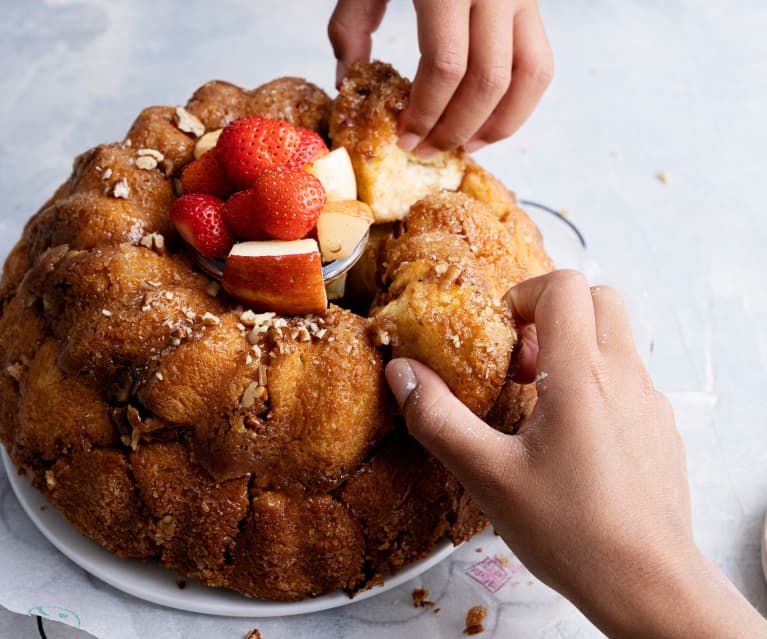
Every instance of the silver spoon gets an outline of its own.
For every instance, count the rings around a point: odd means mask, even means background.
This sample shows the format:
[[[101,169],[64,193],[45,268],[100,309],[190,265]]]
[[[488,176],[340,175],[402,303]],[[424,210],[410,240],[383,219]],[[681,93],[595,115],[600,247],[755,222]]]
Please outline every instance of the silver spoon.
[[[360,258],[367,243],[369,236],[369,229],[357,245],[351,255],[346,258],[329,262],[322,266],[323,279],[326,286],[340,278],[344,274],[349,271]],[[194,260],[204,273],[217,280],[221,281],[225,264],[225,260],[220,258],[205,258],[192,247],[188,245],[187,246]]]

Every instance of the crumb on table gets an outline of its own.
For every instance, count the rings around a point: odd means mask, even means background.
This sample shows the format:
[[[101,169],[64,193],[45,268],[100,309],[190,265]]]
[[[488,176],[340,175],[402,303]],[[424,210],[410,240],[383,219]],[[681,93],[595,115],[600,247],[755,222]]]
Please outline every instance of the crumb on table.
[[[412,590],[413,607],[422,607],[433,606],[434,602],[427,599],[429,595],[429,591],[424,588],[416,589]]]
[[[484,631],[484,627],[482,623],[487,613],[486,607],[479,605],[471,608],[468,610],[466,618],[466,626],[463,631],[464,634],[469,635],[473,635],[478,634]]]

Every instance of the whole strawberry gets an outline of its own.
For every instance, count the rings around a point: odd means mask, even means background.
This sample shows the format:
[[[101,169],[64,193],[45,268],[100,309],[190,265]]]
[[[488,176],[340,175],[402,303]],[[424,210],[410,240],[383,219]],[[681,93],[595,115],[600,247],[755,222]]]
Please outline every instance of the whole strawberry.
[[[247,189],[233,194],[225,203],[222,215],[225,223],[236,237],[243,240],[264,240],[269,239],[261,224],[261,218],[258,214],[259,206],[259,194],[253,189]]]
[[[313,228],[326,201],[325,191],[320,181],[314,176],[303,171],[287,169],[274,169],[263,172],[256,178],[252,188],[244,192],[236,194],[229,199],[224,214],[226,222],[237,236],[243,239],[262,239],[266,237],[279,240],[294,240],[304,238]]]
[[[215,147],[197,159],[187,165],[182,174],[180,180],[184,193],[203,193],[215,196],[221,199],[226,199],[234,190],[220,161]]]
[[[255,178],[265,170],[284,166],[294,154],[299,145],[300,135],[296,128],[284,121],[256,116],[252,116],[233,121],[223,129],[216,145],[218,156],[230,180],[237,190],[246,189],[253,185]]]
[[[225,257],[233,246],[235,239],[231,232],[224,223],[222,216],[224,202],[214,196],[200,193],[190,193],[182,196],[175,200],[169,210],[169,215],[182,238],[203,256],[208,258],[219,257]]]
[[[297,128],[300,136],[298,147],[292,156],[285,165],[285,168],[296,169],[301,169],[308,164],[321,156],[326,155],[329,151],[322,137],[316,132],[303,128]]]

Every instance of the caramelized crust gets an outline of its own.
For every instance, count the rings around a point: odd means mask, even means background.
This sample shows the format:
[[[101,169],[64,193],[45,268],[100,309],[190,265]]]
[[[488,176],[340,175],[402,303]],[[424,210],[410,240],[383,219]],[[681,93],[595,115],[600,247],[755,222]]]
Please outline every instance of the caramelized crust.
[[[187,448],[178,442],[144,444],[130,456],[131,467],[143,499],[155,522],[153,538],[161,550],[161,562],[211,586],[226,586],[230,568],[227,564],[227,556],[234,546],[239,530],[239,523],[244,520],[248,512],[247,476],[219,483],[215,482],[204,470],[192,462]]]
[[[466,539],[485,527],[486,521],[473,503],[471,505],[462,488],[440,463],[423,450],[414,440],[398,434],[350,479],[339,493],[339,497],[362,527],[366,542],[365,555],[369,572],[368,580],[374,581],[387,573],[396,573],[399,569],[429,553],[440,538],[446,536],[457,541]]]
[[[76,157],[71,176],[30,220],[6,261],[0,282],[0,438],[17,466],[84,535],[119,556],[153,557],[180,574],[254,597],[291,601],[342,589],[354,593],[430,552],[441,538],[458,544],[483,528],[487,521],[454,478],[398,426],[383,371],[389,356],[412,355],[436,369],[468,407],[509,433],[533,409],[534,389],[506,381],[516,336],[508,312],[497,302],[510,285],[551,267],[537,231],[501,183],[457,152],[423,162],[396,146],[396,118],[407,103],[409,82],[383,63],[356,63],[333,104],[320,88],[299,78],[280,78],[249,91],[219,80],[202,86],[184,108],[151,106],[140,113],[122,143],[103,144]],[[233,301],[194,266],[168,217],[176,177],[192,159],[198,136],[249,114],[277,118],[326,134],[350,152],[363,198],[372,204],[379,220],[398,221],[373,228],[363,258],[347,279],[347,296],[320,316],[286,317],[254,313]]]
[[[330,107],[330,98],[319,87],[301,78],[286,77],[273,80],[251,91],[247,91],[233,84],[222,81],[211,81],[199,88],[189,101],[186,108],[203,123],[207,130],[215,130],[223,127],[233,120],[242,117],[256,115],[284,120],[295,126],[306,128],[324,134],[327,130],[328,115]]]
[[[507,229],[519,261],[526,266],[527,277],[534,277],[554,270],[553,263],[544,249],[541,235],[539,230],[528,216],[517,204],[515,195],[510,191],[496,178],[472,160],[467,166],[459,190],[469,196],[487,205],[498,219]]]
[[[46,472],[42,491],[57,510],[65,514],[68,520],[85,535],[117,556],[146,557],[155,555],[157,551],[151,532],[152,524],[145,505],[140,496],[127,457],[123,452],[113,449],[94,449],[88,452],[81,451],[60,459]]]
[[[45,461],[53,461],[74,451],[86,451],[94,447],[110,447],[118,444],[118,438],[113,426],[108,409],[100,394],[87,378],[66,375],[57,365],[59,346],[56,340],[48,339],[41,346],[30,363],[21,390],[22,401],[19,412],[19,429],[16,442],[20,454],[33,465],[38,457]],[[56,421],[56,428],[50,428],[52,415]]]
[[[397,118],[407,105],[410,83],[399,75],[391,66],[380,62],[356,62],[351,68],[343,82],[339,94],[334,103],[330,119],[330,134],[334,147],[344,146],[349,152],[357,179],[358,197],[370,205],[378,223],[401,219],[406,215],[411,204],[430,193],[436,193],[443,189],[454,190],[460,185],[464,168],[464,158],[460,152],[441,153],[427,161],[397,147]]]
[[[75,161],[72,175],[69,182],[69,194],[82,193],[90,193],[96,195],[107,195],[117,199],[124,199],[132,203],[146,215],[147,221],[156,225],[148,230],[168,233],[173,228],[167,216],[167,211],[175,196],[171,183],[158,167],[150,170],[138,168],[136,162],[139,156],[136,148],[118,144],[108,144],[99,146],[80,155]]]
[[[163,106],[155,106],[144,109],[134,122],[127,134],[124,143],[130,143],[130,148],[137,152],[144,148],[158,151],[163,154],[163,159],[159,161],[159,165],[164,175],[171,175],[179,172],[182,167],[192,161],[195,142],[194,136],[179,129],[176,123],[176,113],[174,108]]]
[[[275,492],[265,492],[254,497],[251,503],[251,511],[234,551],[230,585],[252,596],[280,600],[295,600],[339,589],[354,589],[363,581],[362,562],[364,543],[361,530],[346,508],[327,495],[309,495]]]
[[[516,278],[523,279],[522,267],[508,246],[511,241],[505,229],[482,204],[464,195],[444,193],[426,198],[414,204],[407,219],[407,231],[399,237],[388,241],[382,254],[380,276],[384,287],[371,314],[377,328],[391,344],[393,356],[413,357],[437,371],[456,395],[477,415],[484,415],[494,404],[505,382],[516,335],[509,313],[498,301]]]
[[[174,338],[185,337],[197,328],[203,313],[218,310],[220,305],[203,292],[208,279],[192,271],[187,260],[180,256],[162,256],[146,248],[124,244],[87,251],[67,253],[45,274],[39,287],[34,287],[33,292],[41,297],[53,333],[61,342],[60,364],[64,370],[72,373],[89,372],[104,382],[113,382],[124,368],[142,368],[171,345]],[[42,261],[30,273],[36,276]]]

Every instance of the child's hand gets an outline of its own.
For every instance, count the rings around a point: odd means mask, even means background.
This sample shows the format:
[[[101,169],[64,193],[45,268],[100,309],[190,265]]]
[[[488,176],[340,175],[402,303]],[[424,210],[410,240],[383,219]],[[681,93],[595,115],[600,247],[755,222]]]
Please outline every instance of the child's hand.
[[[421,57],[412,87],[410,101],[399,122],[400,146],[424,156],[461,146],[470,151],[512,135],[530,115],[552,78],[553,59],[535,0],[414,0],[418,24],[418,35]],[[350,64],[357,60],[370,58],[371,36],[382,20],[386,7],[386,0],[339,0],[328,26],[328,32],[338,63],[337,80],[339,84]]]
[[[562,271],[523,282],[505,296],[518,325],[531,340],[525,343],[522,355],[537,372],[538,404],[514,437],[493,430],[461,404],[433,371],[412,360],[394,360],[387,366],[387,377],[405,415],[410,432],[458,477],[515,553],[535,575],[567,596],[611,636],[758,636],[731,632],[739,628],[765,630],[758,616],[716,570],[701,557],[693,541],[684,450],[668,400],[656,391],[633,345],[628,317],[622,299],[609,287],[589,287],[584,277],[573,271]],[[716,623],[729,615],[738,619],[724,635]],[[537,334],[525,329],[534,323]]]

